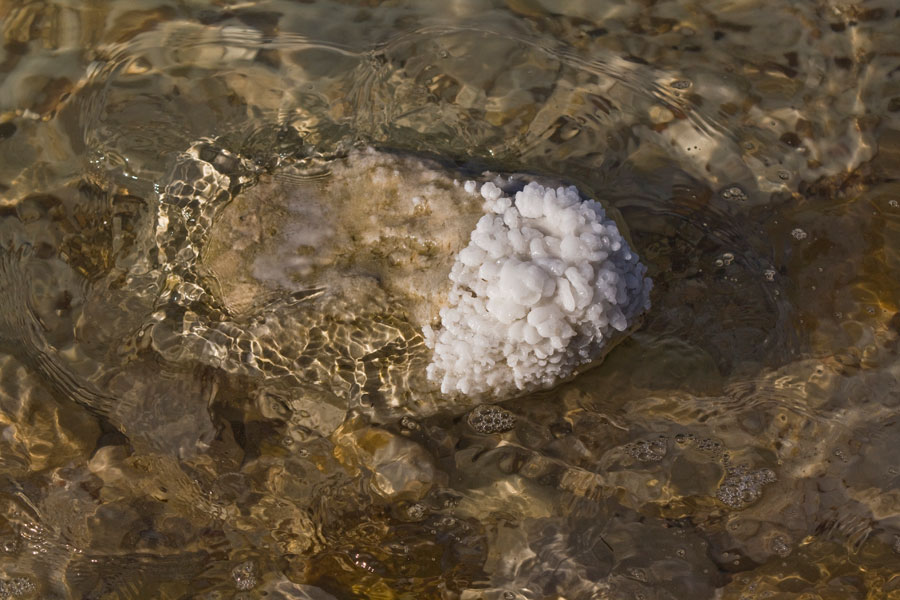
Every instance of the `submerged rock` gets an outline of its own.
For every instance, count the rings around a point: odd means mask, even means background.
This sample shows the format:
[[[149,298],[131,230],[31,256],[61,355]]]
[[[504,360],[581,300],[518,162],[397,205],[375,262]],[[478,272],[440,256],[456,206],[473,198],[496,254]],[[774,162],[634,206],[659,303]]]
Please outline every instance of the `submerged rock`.
[[[355,423],[349,423],[346,432],[342,430],[336,433],[335,437],[337,444],[336,456],[349,468],[361,468],[370,474],[370,484],[373,491],[384,498],[419,500],[431,489],[439,474],[430,455],[418,444],[410,440],[376,427],[362,427],[354,429]]]
[[[473,196],[437,162],[370,149],[351,153],[349,157],[300,167],[288,166],[261,177],[257,183],[238,194],[216,217],[201,264],[216,278],[224,305],[234,314],[244,313],[286,292],[339,287],[350,297],[359,293],[351,288],[364,288],[373,280],[384,292],[400,300],[414,327],[433,321],[451,286],[448,277],[455,253],[465,244],[473,225],[482,213],[482,198]]]
[[[370,149],[354,151],[343,159],[283,165],[266,174],[254,175],[238,157],[201,145],[185,155],[181,173],[203,174],[204,186],[174,180],[163,196],[156,236],[173,275],[163,296],[192,310],[178,331],[156,336],[159,350],[188,354],[232,373],[262,379],[260,398],[279,396],[313,397],[342,411],[352,406],[422,414],[437,411],[450,395],[463,407],[550,386],[604,355],[649,305],[646,270],[603,208],[571,187],[526,175],[500,176],[486,172],[476,181],[433,160]],[[323,420],[314,418],[304,425],[321,430]],[[341,419],[334,414],[325,429],[331,432]],[[212,307],[215,319],[203,316]],[[296,397],[281,404],[297,405]]]

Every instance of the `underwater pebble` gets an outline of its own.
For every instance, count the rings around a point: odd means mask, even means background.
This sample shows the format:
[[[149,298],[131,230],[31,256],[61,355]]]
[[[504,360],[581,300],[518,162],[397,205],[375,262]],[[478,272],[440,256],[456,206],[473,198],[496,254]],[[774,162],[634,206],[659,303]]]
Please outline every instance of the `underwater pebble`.
[[[412,500],[418,500],[430,490],[436,473],[436,469],[431,456],[417,443],[401,435],[396,435],[378,427],[365,427],[354,431],[339,441],[341,447],[361,465],[372,472],[371,486],[377,493],[386,498],[407,497]]]
[[[672,121],[675,117],[671,110],[665,107],[657,105],[653,105],[649,110],[649,116],[651,121],[655,124],[663,124]]]
[[[492,405],[479,405],[468,414],[467,421],[470,427],[479,433],[486,434],[502,433],[513,429],[516,424],[516,418],[514,414],[507,410],[498,406]]]

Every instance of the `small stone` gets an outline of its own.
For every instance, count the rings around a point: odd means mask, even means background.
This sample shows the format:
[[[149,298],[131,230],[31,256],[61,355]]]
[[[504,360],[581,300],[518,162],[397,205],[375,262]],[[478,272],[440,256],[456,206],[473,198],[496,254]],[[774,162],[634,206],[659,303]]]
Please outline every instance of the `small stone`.
[[[402,435],[396,435],[377,427],[363,427],[338,436],[342,456],[350,462],[363,467],[372,473],[371,485],[378,494],[388,499],[405,498],[415,501],[423,497],[432,487],[437,470],[430,455],[418,444]]]
[[[655,124],[664,124],[674,120],[674,114],[668,108],[658,105],[654,105],[649,110],[649,116],[651,121]]]

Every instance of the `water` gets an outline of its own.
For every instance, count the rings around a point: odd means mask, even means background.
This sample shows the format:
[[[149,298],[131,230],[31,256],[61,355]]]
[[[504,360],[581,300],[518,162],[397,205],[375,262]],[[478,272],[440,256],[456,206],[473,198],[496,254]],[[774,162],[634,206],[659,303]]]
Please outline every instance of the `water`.
[[[897,381],[900,94],[898,15],[892,2],[645,2],[450,2],[222,2],[0,3],[0,503],[0,597],[7,598],[568,598],[900,598],[900,428]],[[529,172],[573,182],[620,214],[655,283],[652,311],[601,365],[547,392],[485,405],[447,402],[415,391],[424,368],[422,338],[375,284],[365,301],[341,302],[312,266],[302,293],[274,287],[247,300],[215,262],[241,239],[227,208],[243,206],[275,224],[288,204],[262,192],[266,176],[302,193],[336,172],[335,158],[362,144],[436,160],[456,173]],[[382,352],[359,358],[356,346]]]

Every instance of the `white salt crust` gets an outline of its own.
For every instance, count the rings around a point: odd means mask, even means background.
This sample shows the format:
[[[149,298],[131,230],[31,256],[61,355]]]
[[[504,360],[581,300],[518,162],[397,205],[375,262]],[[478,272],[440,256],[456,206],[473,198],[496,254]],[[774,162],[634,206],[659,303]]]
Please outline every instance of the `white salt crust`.
[[[440,326],[423,328],[426,344],[434,353],[427,370],[428,378],[440,383],[442,392],[475,395],[489,392],[497,394],[543,388],[571,375],[578,366],[599,358],[606,343],[617,332],[624,332],[639,314],[649,308],[650,279],[645,277],[646,269],[599,203],[582,199],[575,187],[548,188],[533,182],[510,198],[492,181],[480,186],[485,212],[471,234],[469,243],[456,257],[449,277],[452,283],[447,306],[440,310]],[[467,180],[464,190],[475,193],[476,183]]]

